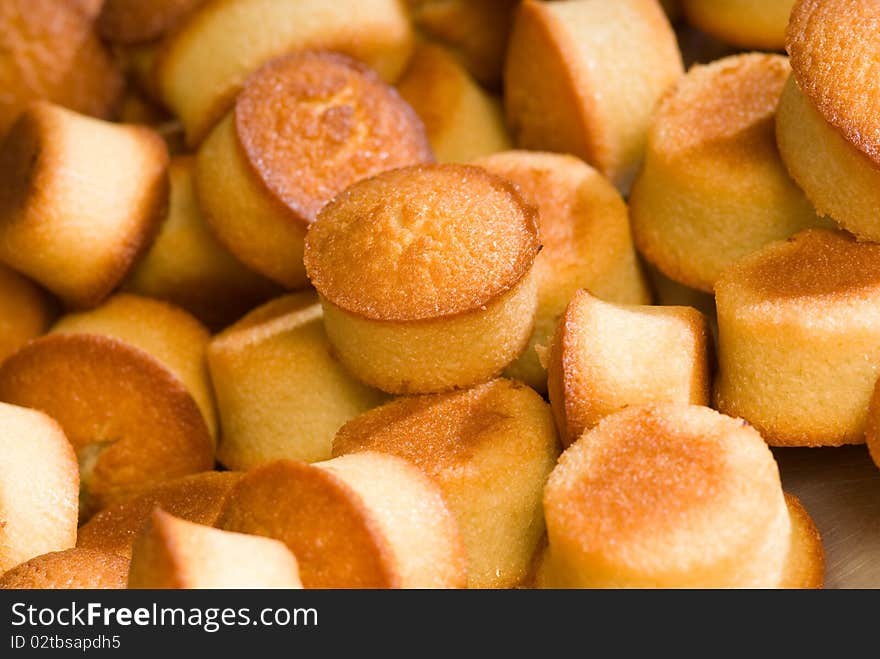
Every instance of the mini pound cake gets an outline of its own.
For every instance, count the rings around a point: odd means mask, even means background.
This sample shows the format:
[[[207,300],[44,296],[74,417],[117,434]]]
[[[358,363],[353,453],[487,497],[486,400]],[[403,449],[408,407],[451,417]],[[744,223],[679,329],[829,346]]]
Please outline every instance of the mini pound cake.
[[[537,302],[537,280],[531,269],[540,248],[535,210],[527,205],[511,183],[473,166],[447,164],[401,168],[358,182],[325,206],[305,239],[305,267],[322,300],[326,331],[339,359],[359,380],[390,393],[430,393],[469,386],[494,378],[525,350],[533,328]]]
[[[135,540],[128,577],[128,588],[136,589],[302,588],[296,558],[282,542],[268,538],[225,531],[180,519],[157,508],[152,513],[147,523]]]
[[[538,307],[534,330],[527,349],[506,371],[507,375],[522,381],[541,393],[547,389],[547,372],[540,363],[535,347],[549,344],[561,315],[574,293],[581,288],[588,288],[601,298],[624,304],[650,304],[650,294],[633,248],[627,207],[614,187],[594,169],[574,156],[541,152],[510,151],[475,160],[474,164],[515,183],[526,202],[536,207],[542,250],[536,259],[534,268],[538,283]]]
[[[123,79],[115,63],[93,30],[93,15],[68,0],[3,0],[0,6],[0,139],[31,101],[44,99],[85,114],[103,118],[111,118],[123,89]]]
[[[519,0],[407,0],[413,24],[426,36],[441,43],[454,53],[471,75],[488,89],[500,89],[502,69],[514,10]]]
[[[573,0],[566,2],[544,2],[525,0],[517,10],[505,66],[505,109],[514,140],[520,148],[572,153],[594,166],[622,190],[627,190],[640,164],[653,109],[660,96],[684,71],[674,32],[657,0]]]
[[[209,229],[195,199],[193,184],[194,158],[180,155],[172,160],[169,167],[170,189],[169,209],[156,238],[146,255],[139,261],[123,285],[123,289],[139,295],[166,300],[182,307],[194,315],[212,329],[219,329],[228,325],[256,306],[280,294],[282,290],[279,286],[246,268],[219,244]]]
[[[550,546],[538,576],[540,586],[555,588],[599,587],[610,588],[818,588],[823,583],[824,561],[820,537],[808,515],[793,497],[785,497],[774,457],[760,435],[746,423],[700,406],[669,403],[632,407],[604,419],[565,452],[550,477],[543,497]]]
[[[247,79],[232,111],[217,126],[198,151],[196,181],[199,203],[211,228],[221,244],[248,267],[290,288],[300,288],[307,284],[302,262],[303,241],[307,228],[327,201],[352,183],[388,169],[432,161],[433,157],[420,119],[395,91],[364,65],[339,53],[307,51],[272,60]]]
[[[705,317],[692,307],[621,305],[604,302],[583,289],[576,293],[561,318],[547,358],[549,397],[563,445],[568,446],[604,417],[629,406],[664,401],[708,405],[710,397],[710,356],[712,341]]]
[[[62,429],[53,419],[37,411],[0,402],[0,518],[0,574],[34,557],[49,552],[67,549],[74,546],[76,538],[79,478],[75,454]]]
[[[48,294],[32,282],[7,266],[0,264],[0,362],[16,351],[31,339],[36,338],[48,330],[56,314],[56,305]]]
[[[43,101],[31,105],[11,128],[0,148],[0,260],[45,286],[71,307],[95,307],[117,286],[152,239],[164,213],[168,191],[167,177],[168,151],[160,136],[146,127],[114,124],[90,118]]]
[[[134,494],[159,481],[212,468],[217,422],[204,356],[209,337],[207,330],[186,312],[165,303],[129,295],[117,295],[96,310],[63,316],[48,335],[29,343],[0,365],[0,400],[41,410],[58,421],[77,452],[81,476],[80,513],[83,520],[100,508]]]
[[[465,555],[458,527],[437,486],[415,466],[394,456],[373,452],[362,452],[311,465],[288,460],[277,461],[248,472],[232,490],[217,526],[225,530],[271,537],[283,541],[298,559],[302,582],[306,588],[462,588],[467,582]]]
[[[880,241],[880,118],[880,10],[875,0],[829,0],[822,2],[801,0],[794,5],[786,41],[794,74],[781,99],[777,121],[777,138],[781,154],[791,174],[820,213],[831,217],[847,230],[865,240]]]
[[[19,565],[0,576],[0,590],[19,589],[124,589],[126,585],[129,563],[127,559],[113,553],[90,549],[72,548],[66,550],[48,553],[33,558]]]
[[[720,411],[749,420],[772,446],[833,446],[863,442],[869,401],[880,371],[880,244],[861,243],[841,231],[814,229],[801,232],[789,240],[773,243],[732,265],[715,285],[719,333],[719,369],[715,387],[715,404]]]
[[[777,150],[774,127],[776,107],[791,69],[783,56],[752,53],[727,57],[704,66],[694,66],[660,101],[648,137],[644,166],[632,188],[630,205],[635,243],[644,257],[672,280],[710,293],[719,275],[730,263],[770,242],[784,238],[821,222],[809,201],[790,178]]]
[[[268,61],[283,54],[310,49],[321,49],[343,53],[366,63],[388,82],[394,82],[403,70],[413,47],[414,35],[404,7],[399,0],[235,0],[220,2],[209,2],[188,16],[187,20],[165,40],[157,57],[155,73],[162,100],[183,122],[189,145],[197,145],[229,108],[247,77]]]
[[[230,469],[247,470],[281,458],[313,462],[330,459],[333,439],[337,431],[345,422],[382,402],[384,394],[361,383],[348,374],[334,358],[323,327],[321,307],[314,292],[302,292],[277,299],[253,311],[214,339],[208,347],[208,360],[223,429],[217,455],[219,461]]]
[[[425,42],[418,45],[404,73],[396,85],[403,99],[409,103],[422,120],[433,151],[439,162],[463,162],[485,155],[509,149],[511,145],[499,100],[491,96],[479,86],[457,60],[441,46]]]
[[[178,518],[198,524],[210,526],[215,525],[228,495],[241,476],[238,472],[207,471],[162,482],[141,494],[112,505],[98,512],[78,529],[76,547],[106,551],[130,558],[135,537],[146,523],[154,509],[158,507]]]
[[[781,51],[784,47],[786,30],[795,0],[680,0],[682,10],[688,22],[708,34],[731,45],[744,49]]]
[[[534,391],[515,381],[499,379],[468,390],[399,399],[355,418],[340,429],[333,444],[334,456],[366,451],[380,451],[408,460],[437,482],[451,511],[457,517],[468,559],[468,587],[473,588],[511,588],[521,583],[528,574],[532,557],[544,533],[541,500],[544,484],[559,455],[559,447],[549,407]]]

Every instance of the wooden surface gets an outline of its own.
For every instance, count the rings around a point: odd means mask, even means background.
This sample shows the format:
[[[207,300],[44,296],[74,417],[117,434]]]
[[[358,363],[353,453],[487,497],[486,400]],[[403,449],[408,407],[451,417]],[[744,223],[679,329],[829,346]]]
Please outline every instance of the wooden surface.
[[[780,468],[784,490],[798,497],[814,519],[822,535],[826,558],[825,588],[880,588],[880,470],[873,464],[864,445],[851,447],[812,449],[775,449],[774,453]]]

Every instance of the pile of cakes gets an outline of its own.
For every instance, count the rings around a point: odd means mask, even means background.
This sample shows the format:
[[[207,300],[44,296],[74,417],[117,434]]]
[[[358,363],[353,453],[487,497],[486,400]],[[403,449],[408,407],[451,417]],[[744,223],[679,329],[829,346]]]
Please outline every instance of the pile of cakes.
[[[0,11],[0,260],[0,588],[573,588],[596,587],[818,588],[825,578],[822,539],[808,512],[784,490],[771,447],[866,444],[880,465],[880,8],[873,0],[682,0],[456,1],[382,0],[6,0]],[[734,53],[686,71],[673,23],[684,19]]]

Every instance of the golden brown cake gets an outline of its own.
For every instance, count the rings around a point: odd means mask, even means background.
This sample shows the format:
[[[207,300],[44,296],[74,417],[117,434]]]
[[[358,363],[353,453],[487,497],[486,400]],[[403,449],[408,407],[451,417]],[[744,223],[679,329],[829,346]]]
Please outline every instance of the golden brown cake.
[[[604,302],[584,290],[577,292],[561,317],[547,360],[549,396],[563,445],[568,446],[604,417],[629,406],[665,401],[708,406],[710,398],[710,357],[712,341],[705,317],[693,307],[621,305]]]
[[[791,175],[803,189],[818,212],[834,219],[847,230],[865,240],[880,240],[880,225],[876,211],[880,204],[880,164],[855,147],[837,129],[827,122],[799,88],[794,76],[790,76],[782,96],[777,113],[776,136],[780,153]]]
[[[184,123],[189,144],[197,145],[230,107],[248,75],[270,60],[286,53],[310,49],[322,49],[344,53],[373,67],[386,81],[393,82],[403,70],[413,47],[413,32],[404,8],[398,0],[238,0],[222,0],[208,3],[190,15],[183,25],[166,40],[158,56],[156,68],[159,90],[165,103]]]
[[[302,261],[303,238],[308,227],[325,203],[352,183],[389,169],[433,160],[421,120],[399,95],[363,64],[337,53],[307,51],[272,60],[247,79],[232,111],[217,126],[199,150],[196,173],[197,194],[208,223],[220,242],[244,264],[290,288],[301,288],[306,282]]]
[[[162,482],[142,494],[112,505],[98,512],[79,528],[76,541],[77,547],[113,552],[130,559],[135,537],[147,521],[153,510],[158,507],[179,518],[198,524],[212,526],[216,524],[227,496],[242,475],[237,472],[207,471]]]
[[[118,285],[152,238],[163,215],[167,198],[167,148],[159,135],[146,127],[117,125],[84,116],[42,101],[31,105],[10,130],[0,148],[0,260],[38,281],[72,307],[95,307]]]
[[[93,31],[93,17],[86,6],[78,7],[68,0],[4,0],[0,6],[0,139],[31,101],[44,99],[86,114],[106,118],[112,115],[123,88],[123,79],[111,57]]]
[[[46,332],[56,314],[56,304],[46,292],[29,280],[7,266],[0,264],[0,362],[17,350],[30,340]]]
[[[128,587],[136,589],[302,588],[296,559],[284,543],[268,538],[220,530],[181,519],[156,508],[135,540],[128,577]]]
[[[166,300],[185,308],[214,330],[228,325],[256,306],[281,293],[281,288],[267,279],[249,270],[220,246],[209,229],[196,202],[193,187],[194,158],[181,156],[172,160],[169,169],[171,191],[168,213],[151,248],[135,267],[124,284],[124,289],[137,294]]]
[[[9,589],[125,589],[128,570],[128,560],[116,554],[93,549],[71,548],[62,551],[52,552],[35,557],[19,565],[0,576],[0,590]]]
[[[451,164],[402,168],[354,184],[325,207],[307,234],[305,256],[306,271],[322,299],[326,331],[340,361],[360,380],[391,393],[430,393],[473,385],[496,376],[525,349],[532,331],[537,301],[537,282],[531,267],[540,248],[534,208],[527,205],[512,184],[477,167]]]
[[[801,232],[789,240],[773,243],[734,264],[716,283],[716,298],[719,332],[719,370],[715,385],[716,408],[727,414],[743,417],[756,427],[772,446],[830,446],[863,443],[868,406],[880,367],[880,244],[860,243],[844,232],[815,229]]]
[[[209,336],[207,330],[190,315],[166,303],[129,295],[117,295],[96,310],[64,316],[47,336],[31,342],[0,365],[0,400],[41,410],[58,421],[78,454],[81,480],[80,513],[84,520],[100,508],[137,493],[163,480],[212,468],[217,424],[204,355]]]
[[[217,459],[228,468],[246,470],[283,458],[312,462],[329,459],[334,435],[346,421],[379,404],[385,399],[384,394],[355,380],[335,359],[323,326],[321,307],[314,292],[304,292],[279,298],[257,309],[216,337],[209,346],[208,359],[223,429]]]
[[[533,390],[517,382],[500,379],[463,391],[399,399],[355,418],[340,429],[333,444],[334,457],[368,450],[388,453],[410,461],[435,480],[442,490],[448,506],[458,521],[468,558],[468,587],[473,588],[509,588],[518,585],[527,576],[533,554],[544,532],[541,499],[546,478],[554,466],[560,450],[549,407]]]
[[[466,559],[457,524],[447,507],[437,486],[415,466],[397,457],[373,452],[364,452],[310,465],[288,460],[277,461],[248,472],[232,491],[217,526],[227,530],[270,537],[283,541],[298,559],[302,582],[306,588],[457,588],[466,586]]]
[[[694,66],[660,101],[648,137],[644,167],[633,185],[630,201],[634,240],[644,257],[671,279],[709,293],[718,277],[730,263],[772,241],[789,237],[800,230],[821,222],[807,198],[790,178],[777,150],[774,127],[776,108],[790,70],[786,57],[753,53],[727,57],[705,66]]]
[[[509,151],[482,158],[472,163],[516,184],[525,201],[536,208],[542,249],[535,261],[534,270],[538,283],[538,307],[534,330],[527,349],[506,371],[506,375],[520,380],[542,393],[547,389],[547,372],[540,363],[535,347],[548,345],[554,334],[560,316],[576,291],[585,287],[602,299],[624,304],[650,304],[650,294],[634,251],[626,205],[616,190],[595,170],[574,156],[541,152]]]
[[[496,89],[500,87],[503,62],[507,47],[513,12],[519,0],[407,0],[414,25],[427,36],[442,43],[451,50],[473,76],[487,88]]]
[[[101,37],[110,43],[129,46],[157,41],[182,23],[190,12],[206,2],[206,0],[104,0],[97,25]]]
[[[410,104],[422,120],[433,151],[439,162],[463,162],[485,155],[509,149],[511,145],[499,100],[491,96],[479,86],[449,52],[440,46],[426,42],[418,45],[403,75],[397,83],[397,88],[404,100]]]
[[[849,231],[866,240],[880,240],[880,220],[877,213],[880,179],[880,42],[876,39],[880,26],[880,6],[872,0],[799,0],[794,6],[786,40],[794,78],[787,88],[780,105],[777,132],[780,151],[792,175],[821,214],[827,214]]]
[[[657,0],[574,0],[567,2],[544,2],[525,0],[517,11],[505,66],[505,109],[515,142],[521,148],[572,153],[594,166],[623,190],[627,190],[641,162],[653,109],[660,96],[683,72],[681,58],[673,31]]]
[[[688,22],[703,31],[725,42],[744,49],[767,50],[781,51],[784,47],[786,30],[795,0],[680,0],[681,8]]]
[[[550,546],[538,578],[543,587],[778,588],[822,587],[824,569],[821,542],[814,525],[796,499],[784,496],[775,459],[759,434],[746,423],[700,406],[669,403],[632,407],[604,419],[565,452],[550,477],[543,497]]]
[[[35,556],[72,547],[76,539],[79,478],[75,454],[62,429],[53,419],[37,411],[0,403],[0,522],[0,574]]]

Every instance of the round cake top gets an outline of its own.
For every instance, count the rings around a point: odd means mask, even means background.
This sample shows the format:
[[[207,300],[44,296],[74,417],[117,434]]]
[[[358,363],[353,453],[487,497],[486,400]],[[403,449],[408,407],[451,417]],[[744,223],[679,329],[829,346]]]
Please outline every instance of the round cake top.
[[[731,569],[739,560],[748,561],[753,552],[762,550],[778,530],[784,551],[790,529],[786,528],[785,505],[777,467],[772,454],[760,435],[747,422],[727,417],[705,407],[670,403],[631,407],[605,418],[564,453],[546,485],[544,502],[551,548],[557,544],[593,559],[613,573],[640,574],[659,583],[709,575],[716,566]]]
[[[274,196],[290,208],[301,222],[310,223],[328,200],[354,182],[389,169],[434,161],[422,122],[408,104],[373,71],[363,64],[339,53],[304,51],[272,60],[250,76],[236,102],[234,113],[237,135],[245,157],[254,172]]]
[[[724,306],[730,296],[737,296],[740,305],[747,304],[752,312],[765,311],[777,320],[781,317],[782,304],[794,305],[799,319],[803,320],[802,311],[810,306],[824,311],[812,318],[810,322],[834,321],[823,312],[832,307],[867,300],[874,305],[880,304],[880,244],[859,242],[844,231],[821,229],[810,229],[801,232],[786,241],[775,242],[737,262],[724,272],[716,285],[716,295],[720,306]]]
[[[779,161],[776,150],[774,120],[779,99],[790,72],[789,65],[785,56],[753,53],[731,56],[691,68],[660,101],[649,135],[649,152],[651,156],[675,158],[696,153],[708,153],[714,162],[724,161],[736,166],[744,162]]]
[[[547,454],[548,446],[534,440],[545,427],[549,429],[545,436],[555,445],[552,421],[546,404],[531,388],[512,380],[498,379],[469,389],[439,394],[401,398],[367,412],[346,423],[338,432],[333,445],[333,456],[369,450],[387,453],[406,459],[434,477],[448,469],[455,471],[484,449],[501,446],[517,455],[518,460],[527,461],[535,455]],[[495,460],[501,456],[493,452]]]
[[[525,203],[512,184],[477,167],[449,164],[417,166],[390,171],[355,184],[326,205],[308,232],[305,243],[305,267],[312,284],[326,300],[347,311],[374,320],[411,321],[455,315],[484,307],[498,296],[513,288],[529,271],[540,248],[535,210]]]
[[[481,158],[472,163],[514,183],[526,202],[537,208],[542,251],[534,266],[549,286],[558,286],[559,274],[569,268],[586,269],[585,252],[589,253],[588,263],[599,273],[609,260],[618,258],[617,246],[622,242],[629,243],[629,222],[626,205],[618,192],[605,177],[585,162],[571,155],[545,152],[513,150],[492,154]]]
[[[130,558],[135,537],[156,507],[189,521],[210,526],[216,522],[226,497],[243,474],[236,472],[206,471],[186,476],[164,481],[140,495],[126,499],[101,510],[80,527],[77,534],[77,547],[96,549],[112,552]]]
[[[880,4],[874,0],[799,0],[793,8],[785,44],[791,57],[791,65],[798,85],[827,122],[836,127],[854,146],[876,162],[880,164],[880,37]]]
[[[6,572],[0,579],[0,590],[7,589],[125,589],[128,571],[128,559],[107,551],[79,548],[66,549],[37,556]]]
[[[99,35],[112,44],[135,45],[157,40],[177,26],[184,17],[207,0],[105,0],[97,24]]]

